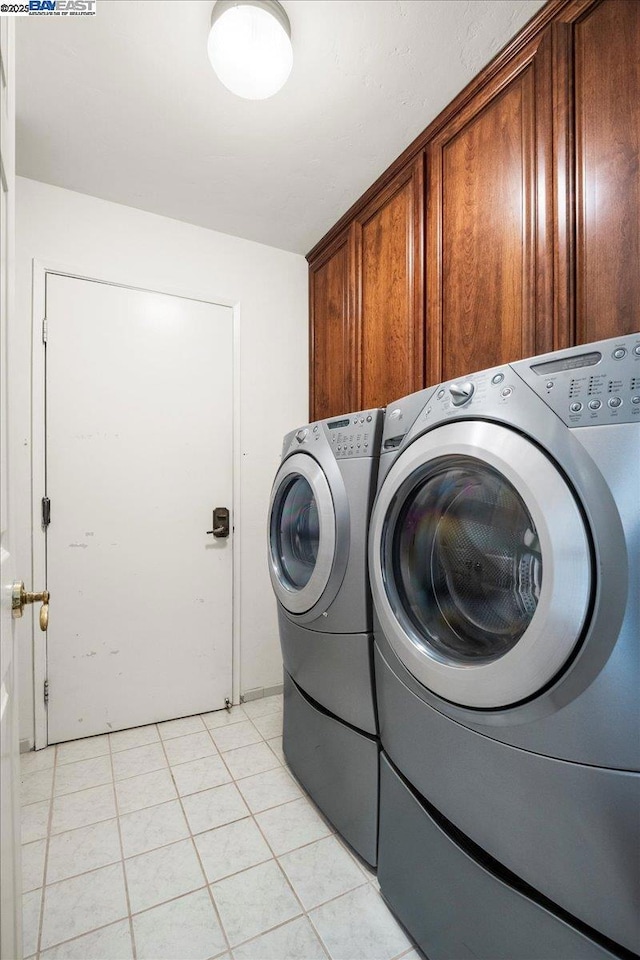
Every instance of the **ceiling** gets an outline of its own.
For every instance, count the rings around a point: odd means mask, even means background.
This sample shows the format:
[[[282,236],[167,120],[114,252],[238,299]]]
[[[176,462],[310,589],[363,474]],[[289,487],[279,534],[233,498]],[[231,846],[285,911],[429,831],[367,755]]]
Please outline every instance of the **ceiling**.
[[[212,0],[97,0],[97,16],[68,18],[28,17],[17,20],[17,168],[20,175],[292,251],[306,253],[391,162],[542,5],[543,0],[283,0],[293,28],[294,64],[288,84],[269,101],[241,101],[220,84],[208,63],[206,45]]]

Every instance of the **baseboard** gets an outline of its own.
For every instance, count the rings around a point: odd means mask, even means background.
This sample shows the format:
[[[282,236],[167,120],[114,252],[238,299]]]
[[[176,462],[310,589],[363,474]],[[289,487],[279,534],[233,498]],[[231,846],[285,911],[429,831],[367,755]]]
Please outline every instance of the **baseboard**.
[[[34,749],[34,742],[29,739],[21,739],[19,743],[19,748],[20,754],[27,753]]]
[[[274,686],[259,688],[254,688],[241,694],[241,702],[248,702],[280,694],[283,692],[283,684],[279,684]]]

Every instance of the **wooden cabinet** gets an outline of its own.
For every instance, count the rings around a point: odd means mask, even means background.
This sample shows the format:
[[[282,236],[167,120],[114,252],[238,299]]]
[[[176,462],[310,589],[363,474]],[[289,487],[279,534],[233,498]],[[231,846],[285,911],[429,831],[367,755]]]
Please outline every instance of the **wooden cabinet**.
[[[355,409],[356,381],[355,316],[353,266],[353,228],[348,228],[329,246],[312,266],[310,274],[310,419],[321,419]]]
[[[576,185],[576,343],[640,331],[640,3],[636,0],[605,0],[587,10],[574,25]]]
[[[431,384],[536,353],[538,346],[551,348],[546,337],[537,335],[538,316],[543,327],[550,308],[552,253],[546,230],[552,196],[547,184],[553,156],[551,81],[552,62],[550,39],[547,33],[530,45],[444,126],[428,147],[427,268],[428,294],[427,321],[427,379]]]
[[[381,406],[421,388],[424,382],[423,309],[423,160],[422,155],[397,176],[355,219],[355,250],[358,286],[358,313],[357,338],[359,353],[357,367],[358,389],[356,406],[362,408]]]
[[[310,253],[312,354],[311,409],[317,418],[385,403],[414,390],[484,368],[571,345],[640,331],[640,0],[550,0],[524,29],[421,134]]]
[[[312,419],[319,419],[357,410],[381,406],[422,387],[424,374],[423,319],[423,156],[398,174],[393,180],[310,265],[311,353],[311,378],[310,407]]]

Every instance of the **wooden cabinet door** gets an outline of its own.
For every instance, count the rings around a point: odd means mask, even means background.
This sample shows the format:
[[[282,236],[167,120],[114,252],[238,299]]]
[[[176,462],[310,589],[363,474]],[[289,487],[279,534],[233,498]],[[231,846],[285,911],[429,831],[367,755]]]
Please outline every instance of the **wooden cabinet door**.
[[[576,162],[576,342],[580,343],[640,331],[640,3],[636,0],[604,0],[591,8],[574,24],[575,128]]]
[[[310,419],[315,420],[353,411],[359,405],[356,398],[355,375],[356,356],[354,330],[354,294],[355,290],[353,240],[354,232],[351,226],[337,237],[318,259],[310,264]]]
[[[421,389],[424,385],[423,306],[423,228],[424,210],[423,155],[403,169],[367,206],[355,220],[355,242],[358,283],[357,366],[357,406],[363,409],[386,405],[393,400]]]
[[[427,382],[435,383],[553,348],[552,246],[552,168],[553,134],[551,37],[548,33],[532,42],[448,122],[430,143],[428,151],[427,262]]]

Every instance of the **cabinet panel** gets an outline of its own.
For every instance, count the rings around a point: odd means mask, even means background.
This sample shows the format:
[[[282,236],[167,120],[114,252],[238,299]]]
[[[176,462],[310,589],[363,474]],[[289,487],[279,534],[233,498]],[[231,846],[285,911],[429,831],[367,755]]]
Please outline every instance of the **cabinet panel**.
[[[428,334],[427,379],[432,383],[526,356],[551,346],[546,332],[537,341],[536,316],[544,315],[547,331],[552,313],[551,286],[553,254],[550,225],[552,152],[551,41],[548,37],[531,46],[485,90],[480,93],[437,135],[429,149],[428,246],[427,276],[428,294],[427,326]]]
[[[359,280],[358,340],[359,362],[358,405],[363,408],[386,405],[392,400],[422,388],[424,371],[423,354],[423,158],[420,157],[397,176],[391,183],[356,220],[356,256]]]
[[[636,0],[604,0],[574,25],[576,137],[577,241],[576,272],[576,343],[638,331],[640,326],[640,3]]]
[[[310,373],[310,419],[321,419],[353,410],[357,405],[354,388],[355,353],[353,331],[353,276],[352,231],[345,231],[322,259],[311,266],[310,279],[311,340]]]

